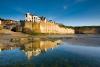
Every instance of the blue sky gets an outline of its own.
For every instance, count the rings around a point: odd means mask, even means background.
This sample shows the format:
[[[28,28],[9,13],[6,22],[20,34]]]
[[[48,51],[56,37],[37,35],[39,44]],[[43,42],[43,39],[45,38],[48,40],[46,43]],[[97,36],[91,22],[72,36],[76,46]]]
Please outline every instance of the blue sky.
[[[66,25],[77,26],[82,26],[86,25],[84,26],[93,25],[100,25],[100,0],[0,0],[0,17],[3,18],[7,19],[11,18],[9,19],[19,20],[23,20],[24,18],[25,13],[30,12],[37,15],[42,16],[44,16],[48,18],[46,19],[57,21],[55,22],[61,23]]]

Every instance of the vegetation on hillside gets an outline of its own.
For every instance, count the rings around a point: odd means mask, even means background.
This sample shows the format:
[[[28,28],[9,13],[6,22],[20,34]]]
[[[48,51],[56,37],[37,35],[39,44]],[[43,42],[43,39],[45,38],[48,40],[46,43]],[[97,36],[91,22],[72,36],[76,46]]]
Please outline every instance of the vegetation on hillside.
[[[6,19],[0,18],[0,20],[4,20]]]
[[[69,28],[75,29],[74,28],[73,26],[67,26],[63,24],[57,23],[60,27]]]
[[[100,26],[77,26],[79,27],[75,27],[75,33],[81,34],[80,33],[88,34],[92,33],[90,34],[99,34],[100,32]]]
[[[78,26],[74,28],[77,29],[84,29],[95,28],[100,28],[100,26]]]

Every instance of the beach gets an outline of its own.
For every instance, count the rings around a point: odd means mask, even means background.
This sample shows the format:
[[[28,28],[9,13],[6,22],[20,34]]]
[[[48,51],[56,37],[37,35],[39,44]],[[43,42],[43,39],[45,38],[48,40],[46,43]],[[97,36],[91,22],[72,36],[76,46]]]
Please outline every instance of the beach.
[[[89,34],[81,34],[69,35],[71,34],[65,35],[44,35],[46,36],[42,35],[36,35],[38,36],[34,35],[30,35],[19,32],[14,32],[7,30],[4,30],[0,31],[0,45],[4,45],[2,46],[7,45],[13,45],[16,43],[11,42],[11,39],[18,39],[22,40],[23,43],[25,39],[26,40],[29,40],[30,38],[33,39],[31,38],[36,39],[46,39],[44,40],[53,39],[57,39],[66,40],[64,41],[69,42],[74,44],[77,43],[75,44],[80,43],[87,43],[92,45],[93,44],[99,45],[100,43],[100,35],[98,34],[99,35]]]

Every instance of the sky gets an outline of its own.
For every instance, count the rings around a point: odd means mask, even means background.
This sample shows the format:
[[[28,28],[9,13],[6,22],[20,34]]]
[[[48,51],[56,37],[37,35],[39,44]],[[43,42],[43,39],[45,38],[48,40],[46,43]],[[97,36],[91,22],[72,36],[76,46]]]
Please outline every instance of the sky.
[[[25,17],[23,16],[28,12],[29,12],[33,14],[33,15],[44,16],[49,20],[53,20],[53,21],[67,25],[74,26],[83,26],[100,25],[100,0],[0,0],[0,17],[5,19],[20,20],[24,20]]]

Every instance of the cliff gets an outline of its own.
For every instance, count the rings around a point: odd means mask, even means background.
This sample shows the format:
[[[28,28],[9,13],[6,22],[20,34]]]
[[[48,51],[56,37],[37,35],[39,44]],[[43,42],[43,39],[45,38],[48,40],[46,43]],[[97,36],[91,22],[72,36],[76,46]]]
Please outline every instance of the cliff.
[[[43,21],[39,22],[25,22],[24,27],[24,32],[27,33],[31,33],[29,34],[33,33],[37,33],[50,34],[74,34],[74,29],[61,27],[57,24],[50,22],[46,22]]]
[[[78,34],[100,34],[100,26],[84,26],[82,27],[76,27],[75,29],[75,33]]]

